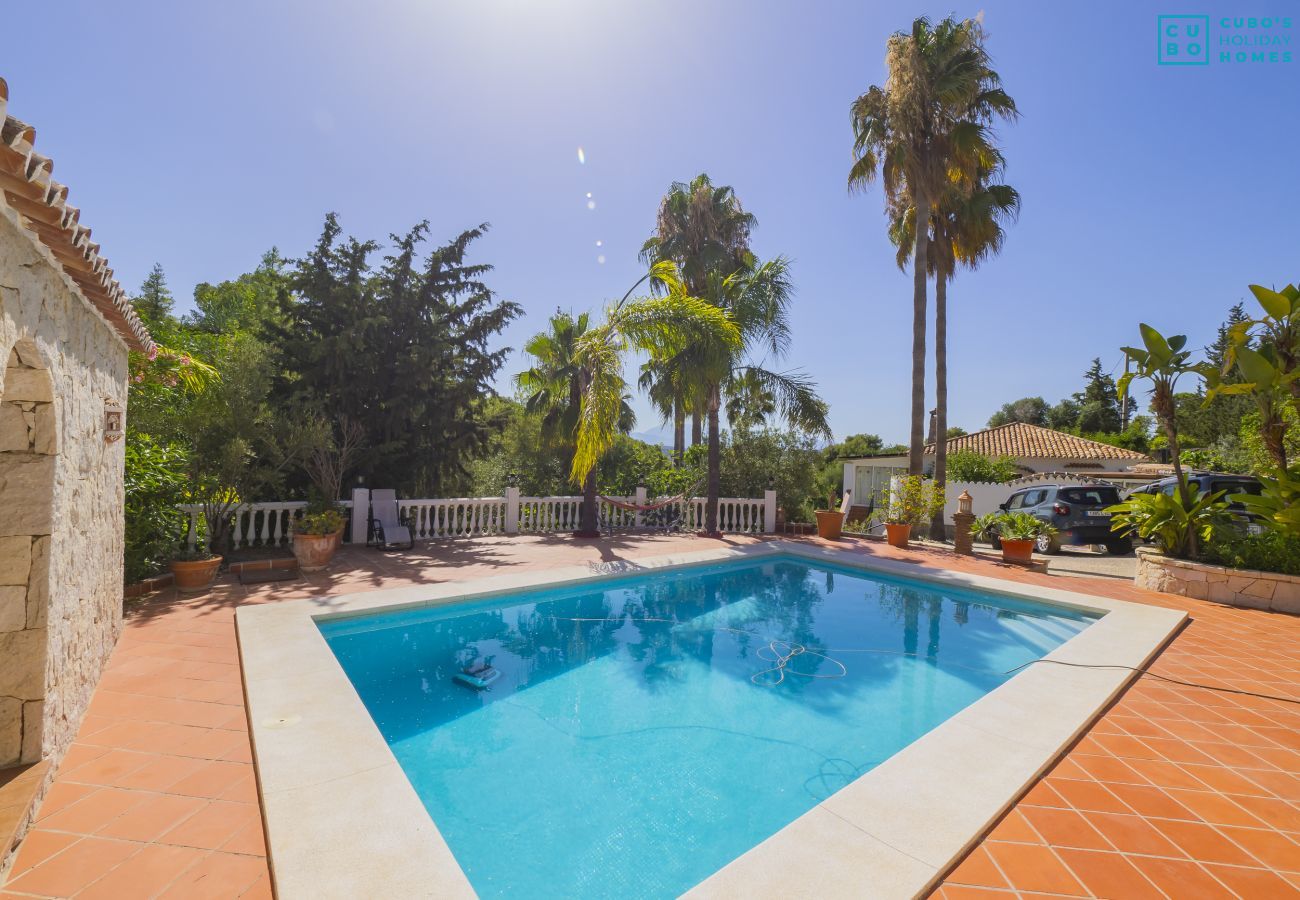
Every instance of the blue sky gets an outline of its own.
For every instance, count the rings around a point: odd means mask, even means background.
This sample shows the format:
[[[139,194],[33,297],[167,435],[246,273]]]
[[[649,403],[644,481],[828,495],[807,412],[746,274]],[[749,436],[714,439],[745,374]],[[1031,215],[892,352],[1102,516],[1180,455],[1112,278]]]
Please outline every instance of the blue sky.
[[[984,13],[991,53],[1023,117],[1001,131],[1010,181],[1023,195],[1023,211],[999,258],[957,278],[950,291],[950,423],[974,430],[1004,401],[1036,393],[1052,401],[1079,389],[1080,376],[1094,355],[1112,369],[1144,320],[1203,345],[1249,282],[1280,284],[1300,278],[1300,179],[1294,150],[1300,138],[1300,15],[1282,35],[1294,46],[1291,63],[1163,67],[1156,65],[1156,14],[1261,15],[1264,7],[1216,2],[1171,10],[1165,2],[1066,4],[989,2],[953,7],[903,3],[670,0],[375,0],[369,3],[228,1],[220,3],[50,3],[42,8],[39,39],[8,42],[0,74],[10,82],[10,113],[29,121],[124,285],[133,290],[157,260],[177,295],[250,269],[272,244],[291,257],[306,252],[331,209],[351,234],[381,238],[426,217],[439,238],[486,220],[493,226],[477,257],[496,266],[490,284],[528,312],[503,338],[517,348],[557,306],[585,310],[621,294],[640,272],[637,254],[666,186],[704,171],[733,187],[757,218],[756,252],[791,256],[798,291],[791,368],[803,368],[821,384],[836,435],[867,431],[903,441],[907,430],[911,288],[885,236],[880,191],[851,196],[844,189],[852,139],[846,109],[855,95],[884,79],[884,40],[918,15]]]

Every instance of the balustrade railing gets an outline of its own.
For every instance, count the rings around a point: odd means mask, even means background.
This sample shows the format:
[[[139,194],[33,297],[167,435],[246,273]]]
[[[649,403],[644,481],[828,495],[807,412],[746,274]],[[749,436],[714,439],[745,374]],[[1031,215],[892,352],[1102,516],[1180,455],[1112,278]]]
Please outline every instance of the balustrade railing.
[[[287,547],[292,541],[292,523],[308,505],[305,501],[282,501],[244,504],[237,507],[232,511],[231,539],[232,547],[237,550],[258,547]],[[196,546],[203,514],[201,504],[184,504],[180,508],[188,517],[185,538],[191,550]],[[352,501],[340,501],[339,505],[350,511],[353,505]]]
[[[486,498],[416,499],[398,501],[399,515],[410,529],[413,538],[417,540],[429,540],[448,537],[493,535],[505,533],[505,497]]]
[[[520,496],[517,488],[509,488],[503,497],[424,499],[398,499],[399,515],[417,541],[521,533],[562,533],[579,529],[583,498],[579,496]],[[639,489],[635,496],[599,500],[599,526],[603,531],[660,530],[699,531],[705,526],[705,498],[690,498],[653,510],[638,509],[648,504],[644,489]],[[308,505],[303,500],[243,504],[235,509],[230,533],[233,550],[291,545],[293,522]],[[769,490],[763,498],[719,498],[718,529],[730,533],[775,532],[776,493]],[[203,507],[189,503],[180,508],[189,516],[185,538],[192,549],[197,544]],[[345,530],[344,540],[359,543],[366,541],[368,520],[364,515]],[[350,501],[340,501],[343,508],[369,510],[369,491],[358,488]]]

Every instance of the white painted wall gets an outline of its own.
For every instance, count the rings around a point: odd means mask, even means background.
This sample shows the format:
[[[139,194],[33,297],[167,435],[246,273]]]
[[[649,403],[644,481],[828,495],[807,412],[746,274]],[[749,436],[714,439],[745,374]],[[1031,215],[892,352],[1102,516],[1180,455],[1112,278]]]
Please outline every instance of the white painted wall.
[[[951,525],[951,516],[957,512],[958,498],[964,490],[972,496],[973,513],[977,515],[995,511],[1016,490],[1036,483],[1070,485],[1083,485],[1091,483],[1090,478],[1105,478],[1105,473],[1098,473],[1092,476],[1054,475],[1050,477],[1044,476],[1038,481],[1028,479],[1011,483],[988,483],[951,481],[946,484],[944,518]],[[854,463],[844,463],[844,490],[853,489],[856,475]],[[855,496],[853,500],[855,505],[865,505],[869,498]]]

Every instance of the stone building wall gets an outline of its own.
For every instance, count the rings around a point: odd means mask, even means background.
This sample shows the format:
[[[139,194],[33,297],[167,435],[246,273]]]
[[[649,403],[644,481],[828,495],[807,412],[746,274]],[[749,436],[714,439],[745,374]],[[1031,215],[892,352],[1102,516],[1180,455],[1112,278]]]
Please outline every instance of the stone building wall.
[[[1150,548],[1138,548],[1137,553],[1137,567],[1135,582],[1139,587],[1235,606],[1300,615],[1300,577],[1276,573],[1239,569],[1169,558]]]
[[[122,339],[80,295],[45,249],[20,229],[13,212],[0,201],[0,523],[0,766],[52,756],[56,763],[73,738],[122,625],[123,445],[104,439],[104,401],[126,402],[128,349]]]

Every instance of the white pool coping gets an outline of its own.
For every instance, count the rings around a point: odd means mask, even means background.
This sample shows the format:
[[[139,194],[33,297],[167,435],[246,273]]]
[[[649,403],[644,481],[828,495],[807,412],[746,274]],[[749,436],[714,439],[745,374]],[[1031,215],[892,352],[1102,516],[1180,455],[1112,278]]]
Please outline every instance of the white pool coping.
[[[788,555],[1103,614],[1101,619],[1044,657],[1056,661],[1142,668],[1168,642],[1187,616],[1178,611],[792,542],[776,541],[746,546],[335,596],[325,596],[238,608],[236,619],[248,713],[271,867],[278,898],[474,897],[473,889],[315,623],[325,619],[440,605],[643,572],[755,557]],[[1034,664],[953,716],[688,891],[688,897],[839,897],[908,898],[924,894],[1058,757],[1135,676],[1130,670]]]

